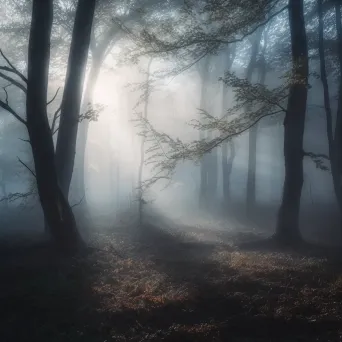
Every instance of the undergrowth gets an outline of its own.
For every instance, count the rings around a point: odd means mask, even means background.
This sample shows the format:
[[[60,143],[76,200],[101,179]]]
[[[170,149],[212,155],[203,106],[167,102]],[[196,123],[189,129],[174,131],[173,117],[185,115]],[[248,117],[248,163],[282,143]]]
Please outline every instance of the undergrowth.
[[[0,339],[5,342],[20,341],[87,341],[91,342],[118,341],[318,341],[342,341],[342,274],[340,265],[334,265],[324,258],[309,257],[284,251],[245,251],[223,243],[207,244],[193,240],[188,242],[174,234],[168,234],[151,226],[144,228],[144,234],[138,234],[133,238],[123,234],[106,233],[97,235],[95,240],[101,248],[88,255],[70,259],[64,258],[47,245],[41,246],[14,246],[11,251],[3,255],[0,262],[1,282],[0,302],[1,306]]]

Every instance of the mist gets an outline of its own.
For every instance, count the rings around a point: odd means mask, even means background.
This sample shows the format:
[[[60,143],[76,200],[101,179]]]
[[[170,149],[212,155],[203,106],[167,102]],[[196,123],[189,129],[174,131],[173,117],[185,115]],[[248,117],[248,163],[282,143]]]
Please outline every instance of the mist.
[[[337,299],[341,284],[340,266],[341,248],[341,94],[342,56],[341,5],[330,0],[262,0],[258,6],[252,1],[164,1],[152,0],[135,1],[7,0],[1,3],[0,47],[0,248],[2,273],[7,277],[1,297],[8,317],[23,326],[23,335],[4,328],[4,341],[14,341],[32,330],[36,341],[59,341],[63,334],[75,342],[85,336],[91,341],[185,340],[198,341],[255,340],[268,341],[266,326],[270,326],[270,336],[280,341],[297,338],[302,330],[304,340],[336,341],[342,331],[333,324],[340,321],[342,316]],[[45,327],[40,333],[13,308],[7,298],[17,296],[16,281],[9,280],[13,272],[21,273],[18,279],[27,295],[40,292],[36,310],[33,298],[27,306],[38,320],[44,310],[58,310],[56,301],[46,305],[45,290],[54,289],[57,299],[72,293],[82,307],[89,304],[89,311],[77,314],[79,305],[63,304],[62,312],[69,312],[84,323],[58,328],[58,318],[44,317]],[[36,268],[56,282],[42,281],[36,290],[27,282]],[[266,308],[266,296],[274,288],[287,299]],[[305,288],[319,295],[310,304],[299,301]],[[329,310],[335,312],[330,330],[319,325]],[[293,324],[293,335],[280,327],[284,321]],[[194,312],[192,321],[182,314],[183,306]],[[253,305],[245,298],[255,297],[256,312],[245,309]],[[129,312],[142,312],[135,324]],[[96,320],[105,322],[107,331],[102,331]],[[77,271],[72,285],[66,278]],[[243,332],[245,324],[251,325],[251,333]],[[316,285],[315,274],[323,279],[321,285]],[[233,319],[237,331],[229,333]],[[56,272],[65,276],[62,286]],[[315,336],[308,332],[317,323]],[[158,317],[165,317],[165,325],[158,321]],[[236,312],[231,308],[236,297]]]

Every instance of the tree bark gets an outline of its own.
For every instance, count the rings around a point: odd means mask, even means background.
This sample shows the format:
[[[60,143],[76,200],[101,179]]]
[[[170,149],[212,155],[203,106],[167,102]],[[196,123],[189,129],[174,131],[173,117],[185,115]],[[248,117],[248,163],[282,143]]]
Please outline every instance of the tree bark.
[[[61,112],[56,149],[56,164],[60,185],[63,193],[66,198],[68,197],[70,185],[72,177],[76,150],[76,142],[84,80],[90,42],[91,36],[92,24],[94,15],[96,0],[79,0],[77,6],[74,26],[69,56],[67,73],[61,108]]]
[[[289,0],[289,20],[291,36],[293,71],[293,77],[289,92],[287,110],[284,121],[284,148],[285,170],[285,178],[281,205],[279,210],[275,238],[280,242],[284,244],[294,244],[301,241],[301,236],[299,226],[300,204],[301,194],[303,183],[303,140],[305,121],[307,97],[308,73],[308,57],[307,42],[303,6],[303,0]]]
[[[318,0],[318,4],[317,9],[318,9],[319,29],[319,38],[318,42],[320,62],[320,77],[322,84],[323,88],[324,100],[324,104],[326,115],[326,124],[329,155],[333,182],[334,187],[335,195],[341,208],[341,195],[339,187],[339,178],[338,161],[337,157],[338,146],[335,141],[333,127],[333,122],[331,106],[330,99],[329,87],[327,78],[325,58],[324,39],[323,7],[322,0]],[[338,27],[338,21],[337,24]]]
[[[247,181],[246,204],[247,215],[251,216],[255,208],[256,200],[256,152],[257,134],[258,126],[256,123],[249,131],[248,135],[249,143],[248,169]],[[251,58],[247,69],[246,78],[248,82],[252,82],[253,73],[256,67],[257,57],[261,40],[262,34],[262,29],[258,29],[254,40],[252,46]]]
[[[334,151],[334,158],[336,165],[336,190],[337,196],[339,200],[340,213],[341,217],[341,233],[342,231],[342,34],[341,11],[341,5],[340,1],[336,1],[335,4],[336,20],[336,24],[338,41],[340,78],[339,87],[339,94],[337,114],[335,128],[334,141],[336,147]]]
[[[54,146],[47,115],[47,93],[50,51],[50,40],[53,17],[53,0],[33,0],[32,11],[32,17],[29,42],[28,58],[26,111],[27,115],[27,127],[31,145],[34,160],[36,181],[40,200],[44,214],[50,228],[51,234],[59,246],[68,251],[74,251],[80,244],[81,240],[77,230],[76,223],[71,209],[58,184],[57,175],[55,165]]]

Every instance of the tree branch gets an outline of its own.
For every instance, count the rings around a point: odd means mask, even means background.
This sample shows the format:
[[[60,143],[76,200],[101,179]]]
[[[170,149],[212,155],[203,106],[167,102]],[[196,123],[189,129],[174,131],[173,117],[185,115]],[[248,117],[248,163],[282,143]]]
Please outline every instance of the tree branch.
[[[83,196],[80,200],[80,201],[72,205],[71,208],[72,208],[81,204],[85,196],[83,194]]]
[[[1,55],[5,60],[12,70],[9,72],[12,72],[16,74],[18,76],[26,83],[28,82],[27,78],[18,70],[14,67],[14,66],[4,54],[2,50],[0,48],[0,53]]]
[[[19,116],[8,104],[9,103],[6,103],[1,100],[0,101],[0,107],[1,107],[10,113],[19,121],[25,125],[27,125],[26,121]]]
[[[172,52],[172,51],[180,49],[189,47],[193,45],[206,43],[207,44],[209,43],[224,44],[226,45],[234,43],[241,42],[247,37],[254,33],[257,29],[265,25],[272,19],[281,13],[286,9],[288,8],[288,4],[282,8],[271,15],[268,18],[257,25],[251,30],[243,35],[239,38],[232,39],[230,40],[212,39],[208,38],[209,39],[199,39],[184,43],[179,45],[175,44],[170,44],[170,47],[165,49],[166,50],[150,50],[146,51],[143,55],[150,54],[154,54],[166,52]]]
[[[55,99],[57,96],[60,89],[60,87],[59,87],[56,92],[52,99],[47,103],[47,106],[51,104]]]
[[[30,144],[31,144],[31,141],[28,139],[17,138],[20,140],[24,142],[26,142]]]
[[[27,92],[27,90],[25,86],[11,77],[7,75],[3,74],[5,73],[0,72],[0,77],[10,82],[14,85],[20,89],[26,94]]]
[[[56,131],[55,132],[55,128],[56,122],[60,115],[59,114],[60,110],[61,112],[61,105],[56,111],[54,114],[54,115],[51,127],[51,133],[52,131],[54,135]]]
[[[268,113],[263,115],[259,117],[252,123],[248,126],[241,130],[237,132],[226,135],[218,139],[218,141],[214,144],[206,149],[203,150],[203,153],[207,153],[211,151],[216,147],[226,140],[232,138],[241,134],[247,131],[257,124],[259,121],[265,117],[281,113],[284,111],[280,110],[279,111]]]
[[[28,167],[19,157],[17,157],[19,162],[34,176],[36,179],[36,175],[35,172]]]

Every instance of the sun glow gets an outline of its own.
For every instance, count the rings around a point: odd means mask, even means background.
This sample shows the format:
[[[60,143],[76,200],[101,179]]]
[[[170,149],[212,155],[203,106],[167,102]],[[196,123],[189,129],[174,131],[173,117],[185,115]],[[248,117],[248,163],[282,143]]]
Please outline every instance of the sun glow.
[[[109,106],[114,106],[117,100],[116,98],[116,94],[115,79],[110,71],[107,75],[103,73],[100,75],[95,87],[93,95],[94,102],[102,105]]]

